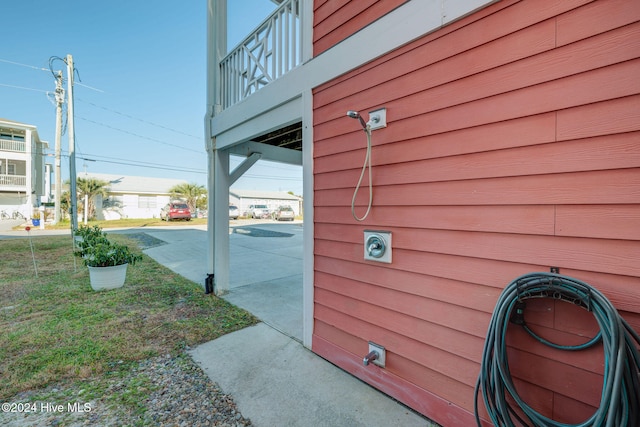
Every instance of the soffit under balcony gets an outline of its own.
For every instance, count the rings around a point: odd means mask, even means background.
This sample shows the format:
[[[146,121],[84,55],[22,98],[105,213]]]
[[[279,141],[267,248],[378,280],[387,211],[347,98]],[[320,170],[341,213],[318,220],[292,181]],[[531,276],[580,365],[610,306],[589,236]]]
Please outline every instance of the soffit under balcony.
[[[256,142],[282,148],[290,149],[300,151],[302,150],[302,122],[298,122],[293,124],[267,133],[252,139]]]
[[[253,159],[252,163],[259,159],[295,165],[302,165],[302,122],[296,122],[296,123],[284,126],[278,129],[267,132],[242,143],[231,146],[226,148],[230,154],[237,155]]]

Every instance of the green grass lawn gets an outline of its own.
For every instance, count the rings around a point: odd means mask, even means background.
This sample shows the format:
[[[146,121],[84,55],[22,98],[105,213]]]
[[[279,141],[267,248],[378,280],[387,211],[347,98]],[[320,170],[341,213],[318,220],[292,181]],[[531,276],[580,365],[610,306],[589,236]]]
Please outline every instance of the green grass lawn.
[[[129,218],[131,219],[107,220],[94,220],[88,221],[87,225],[91,227],[97,225],[102,228],[133,227],[148,227],[165,226],[169,225],[173,226],[178,225],[207,225],[207,218],[193,218],[189,221],[164,221],[157,218]],[[46,229],[70,229],[70,222],[66,220],[54,225],[47,223],[46,225]],[[22,225],[14,228],[15,229],[23,229]],[[79,221],[79,225],[83,225],[83,223]]]
[[[71,236],[34,237],[33,243],[38,272],[36,278],[28,238],[0,241],[0,374],[0,402],[22,391],[40,389],[52,384],[82,381],[99,389],[102,380],[118,371],[130,369],[139,361],[157,355],[166,354],[179,355],[186,346],[193,346],[256,323],[256,319],[250,314],[213,295],[205,295],[202,287],[180,276],[146,256],[134,266],[129,266],[124,288],[96,293],[90,288],[88,270],[73,254]],[[140,252],[135,243],[124,236],[109,236],[128,245]]]

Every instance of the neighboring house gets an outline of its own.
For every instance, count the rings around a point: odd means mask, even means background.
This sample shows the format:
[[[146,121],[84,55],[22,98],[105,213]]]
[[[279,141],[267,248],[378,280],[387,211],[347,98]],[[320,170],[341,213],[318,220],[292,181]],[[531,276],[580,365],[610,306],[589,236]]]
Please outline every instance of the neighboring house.
[[[238,207],[239,211],[242,215],[246,215],[249,211],[250,206],[260,204],[265,204],[271,213],[281,206],[290,206],[294,211],[296,216],[300,215],[302,199],[300,197],[284,192],[249,190],[231,190],[229,193],[229,203]]]
[[[36,126],[21,123],[5,119],[0,119],[0,210],[12,216],[14,212],[18,212],[27,218],[31,218],[34,208],[39,207],[41,202],[46,202],[47,200],[41,200],[45,195],[45,164],[44,159],[45,151],[48,147],[48,143],[39,139]]]
[[[171,201],[170,189],[176,185],[186,183],[187,181],[174,179],[133,176],[127,176],[115,174],[89,173],[82,173],[77,177],[86,178],[93,178],[110,183],[107,187],[108,194],[105,200],[99,198],[95,201],[96,205],[96,214],[99,219],[142,218],[159,218],[161,208]]]
[[[226,0],[209,0],[208,113],[210,189],[210,267],[219,294],[228,291],[228,225],[224,211],[230,185],[259,158],[303,165],[304,187],[304,346],[444,426],[475,426],[474,392],[490,318],[503,287],[522,274],[555,268],[602,291],[636,331],[640,331],[640,56],[640,3],[636,0],[487,0],[283,1],[277,11],[226,56]],[[604,361],[602,348],[562,354],[536,342],[514,327],[509,329],[509,368],[526,399],[547,416],[568,424],[584,421],[600,403]],[[581,343],[599,330],[590,312],[545,297],[526,307],[526,321],[542,335],[562,343]],[[386,127],[372,131],[373,201],[370,215],[361,222],[352,217],[350,204],[365,160],[366,139],[359,122],[347,117],[347,110],[359,111],[365,120],[379,108],[386,108]],[[365,229],[392,232],[392,260],[389,264],[363,259]],[[386,366],[362,365],[371,341],[386,348]],[[355,202],[357,214],[363,215],[368,203],[367,174]],[[248,157],[237,169],[229,171],[230,154]],[[490,425],[485,410],[479,414]]]

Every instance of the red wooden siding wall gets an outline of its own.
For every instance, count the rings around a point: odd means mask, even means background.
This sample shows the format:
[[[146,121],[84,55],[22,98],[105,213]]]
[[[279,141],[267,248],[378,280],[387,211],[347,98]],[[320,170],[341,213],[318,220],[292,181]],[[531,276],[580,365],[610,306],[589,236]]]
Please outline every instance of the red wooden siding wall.
[[[355,1],[333,0],[314,0],[314,9],[313,50],[316,56],[383,16],[407,0],[361,0]]]
[[[640,330],[640,3],[636,0],[504,0],[314,90],[315,316],[313,350],[446,426],[473,426],[473,391],[490,316],[501,289],[519,275],[559,267],[561,273],[584,281],[604,292],[636,330]],[[568,353],[550,350],[514,327],[510,328],[511,365],[523,395],[537,410],[564,422],[579,422],[591,414],[599,401],[603,365],[602,349]],[[598,329],[591,314],[564,303],[542,300],[527,307],[526,318],[543,336],[566,343],[582,342]],[[382,106],[387,108],[388,128],[373,131],[373,167],[374,201],[370,216],[361,224],[352,218],[349,206],[365,155],[365,137],[358,123],[344,115],[348,109],[366,112]],[[366,228],[393,232],[393,264],[363,261],[363,232]],[[361,365],[370,340],[387,347],[387,369]],[[358,198],[359,214],[365,211],[367,191],[363,187]]]

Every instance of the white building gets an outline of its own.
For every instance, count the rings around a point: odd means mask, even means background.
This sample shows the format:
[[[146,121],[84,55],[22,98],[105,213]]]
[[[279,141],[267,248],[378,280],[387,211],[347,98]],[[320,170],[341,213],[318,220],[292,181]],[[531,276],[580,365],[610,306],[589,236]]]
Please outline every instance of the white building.
[[[171,200],[170,189],[174,186],[187,183],[188,181],[164,178],[156,178],[137,176],[127,176],[119,174],[84,173],[77,176],[81,178],[92,178],[103,181],[108,182],[107,190],[108,194],[107,199],[103,200],[99,198],[95,201],[97,218],[102,219],[137,218],[159,218],[161,209]]]
[[[45,173],[44,152],[48,145],[46,141],[40,140],[36,126],[17,122],[5,119],[0,119],[0,210],[11,216],[16,212],[21,213],[26,219],[31,218],[33,210],[46,200],[40,200],[45,194]]]

